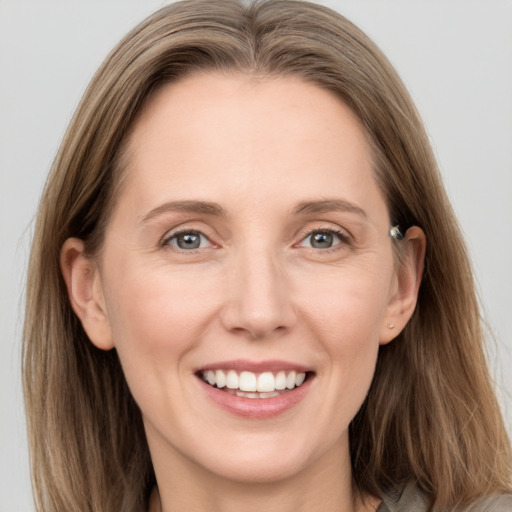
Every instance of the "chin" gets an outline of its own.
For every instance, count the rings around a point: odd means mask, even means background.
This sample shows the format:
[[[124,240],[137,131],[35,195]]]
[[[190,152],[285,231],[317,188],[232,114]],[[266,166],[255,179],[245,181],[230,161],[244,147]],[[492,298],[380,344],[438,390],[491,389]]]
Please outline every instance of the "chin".
[[[306,460],[298,454],[295,457],[290,454],[284,458],[278,449],[272,453],[266,454],[244,454],[238,453],[235,458],[224,457],[221,463],[213,464],[208,468],[210,472],[224,479],[241,484],[270,484],[280,482],[288,479],[302,472],[308,465]]]
[[[342,455],[348,453],[348,436],[342,440],[338,437],[330,439],[326,436],[321,438],[312,433],[298,432],[276,433],[253,432],[245,433],[237,439],[236,435],[230,436],[229,440],[215,440],[218,444],[212,449],[206,450],[197,455],[194,462],[205,469],[211,474],[226,480],[243,484],[271,484],[285,481],[301,474],[306,475],[317,472],[324,462],[331,459],[340,459]]]

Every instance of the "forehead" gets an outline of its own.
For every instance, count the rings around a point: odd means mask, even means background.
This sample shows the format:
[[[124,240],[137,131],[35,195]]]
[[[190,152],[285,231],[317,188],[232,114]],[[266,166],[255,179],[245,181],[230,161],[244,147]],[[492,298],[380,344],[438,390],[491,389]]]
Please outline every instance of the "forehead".
[[[174,130],[174,140],[185,139],[191,141],[218,143],[222,136],[230,135],[234,150],[236,143],[243,138],[243,142],[265,142],[266,146],[274,140],[276,145],[285,143],[285,136],[291,142],[306,138],[311,144],[323,140],[327,143],[334,139],[339,144],[343,139],[368,151],[364,128],[353,111],[333,93],[313,83],[294,76],[270,77],[261,77],[239,73],[227,74],[216,72],[194,74],[161,87],[152,97],[135,124],[129,144],[132,150],[151,143],[158,144],[167,136],[161,129]],[[287,132],[281,132],[282,137],[272,137],[284,127]],[[322,133],[318,133],[318,124],[322,124]],[[167,137],[166,143],[172,143],[171,137]]]
[[[315,197],[350,195],[353,201],[361,201],[378,192],[373,176],[371,154],[365,131],[356,115],[334,94],[318,86],[295,77],[261,78],[235,74],[206,73],[193,75],[159,89],[136,121],[128,143],[126,174],[124,184],[141,201],[157,201],[165,195],[167,200],[237,198],[246,204],[285,199],[303,201]]]

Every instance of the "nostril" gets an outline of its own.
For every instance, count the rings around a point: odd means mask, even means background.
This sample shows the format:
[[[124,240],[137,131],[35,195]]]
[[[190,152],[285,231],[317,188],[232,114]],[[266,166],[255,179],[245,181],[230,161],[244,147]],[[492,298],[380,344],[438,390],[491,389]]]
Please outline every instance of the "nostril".
[[[250,339],[258,340],[277,333],[281,334],[287,331],[296,322],[297,316],[290,300],[291,295],[287,291],[288,287],[283,280],[282,273],[278,273],[268,261],[254,260],[254,255],[252,260],[246,263],[240,271],[234,270],[230,280],[226,284],[226,300],[220,314],[221,321],[226,329],[235,335],[245,335]]]

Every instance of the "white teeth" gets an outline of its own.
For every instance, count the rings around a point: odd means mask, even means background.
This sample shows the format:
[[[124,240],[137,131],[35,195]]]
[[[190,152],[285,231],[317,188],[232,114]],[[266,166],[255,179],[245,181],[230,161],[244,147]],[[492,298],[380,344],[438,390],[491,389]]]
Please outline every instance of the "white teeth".
[[[212,371],[210,370],[206,372],[206,379],[210,385],[214,385],[216,382],[215,373]]]
[[[284,371],[279,371],[275,375],[271,372],[264,372],[260,374],[256,374],[248,371],[243,371],[239,374],[234,370],[226,370],[207,370],[202,373],[202,379],[209,384],[218,388],[226,388],[234,391],[234,394],[248,398],[268,398],[279,395],[278,391],[290,390],[303,384],[307,373],[291,371],[288,374]]]
[[[248,398],[258,398],[260,397],[258,393],[252,392],[250,393],[241,391],[237,391],[236,394],[236,396]]]
[[[275,389],[278,390],[284,390],[286,387],[286,375],[284,371],[281,371],[277,373],[275,380]]]
[[[239,385],[239,380],[238,375],[234,370],[230,370],[227,374],[226,379],[226,386],[230,389],[238,389]]]
[[[268,393],[263,392],[259,393],[259,397],[262,398],[270,398],[278,396],[280,396],[280,394],[278,392],[274,391],[272,392],[266,392]]]
[[[240,391],[253,392],[257,390],[257,379],[255,374],[251,372],[245,371],[241,371],[239,378],[239,387]]]
[[[277,392],[264,393],[262,392],[253,392],[249,393],[241,391],[231,391],[229,392],[236,395],[236,396],[255,399],[256,398],[271,398],[281,395]]]
[[[297,373],[293,371],[289,373],[286,380],[286,387],[289,389],[293,389],[295,386],[296,374]]]
[[[225,373],[221,370],[217,370],[215,373],[216,384],[218,388],[222,388],[226,386],[226,377]]]
[[[257,392],[272,392],[275,390],[274,375],[270,372],[264,372],[258,376],[257,381]]]

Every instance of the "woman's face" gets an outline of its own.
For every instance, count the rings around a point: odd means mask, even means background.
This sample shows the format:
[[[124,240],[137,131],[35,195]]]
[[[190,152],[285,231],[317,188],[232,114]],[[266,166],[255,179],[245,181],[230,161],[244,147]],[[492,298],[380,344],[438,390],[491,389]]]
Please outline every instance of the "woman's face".
[[[269,481],[334,464],[348,465],[348,426],[365,398],[372,379],[379,345],[391,340],[406,320],[400,318],[400,283],[388,234],[390,221],[385,201],[373,178],[369,147],[359,121],[341,101],[327,91],[295,78],[262,79],[213,73],[193,76],[161,88],[137,121],[128,144],[126,175],[107,230],[98,268],[92,274],[91,295],[97,305],[96,319],[82,320],[93,342],[102,349],[116,348],[131,391],[141,410],[152,455],[156,468],[193,468],[240,481]]]

